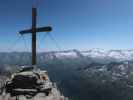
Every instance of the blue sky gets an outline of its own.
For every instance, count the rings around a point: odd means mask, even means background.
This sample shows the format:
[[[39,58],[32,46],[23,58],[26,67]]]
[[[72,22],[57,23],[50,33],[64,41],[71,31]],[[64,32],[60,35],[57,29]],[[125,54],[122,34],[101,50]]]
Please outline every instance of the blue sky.
[[[36,1],[39,2],[37,6],[38,6],[38,26],[41,26],[50,25],[53,27],[53,31],[51,33],[52,35],[56,40],[62,49],[75,49],[84,50],[93,48],[112,49],[132,49],[133,47],[132,42],[133,44],[133,0],[0,0],[0,51],[23,51],[30,50],[30,35],[23,36],[26,42],[26,48],[22,37],[12,49],[13,42],[20,36],[16,33],[20,30],[31,27],[31,8],[33,4],[35,4]],[[56,47],[54,42],[48,37],[44,37],[45,33],[38,33],[38,49],[39,51],[58,50]]]

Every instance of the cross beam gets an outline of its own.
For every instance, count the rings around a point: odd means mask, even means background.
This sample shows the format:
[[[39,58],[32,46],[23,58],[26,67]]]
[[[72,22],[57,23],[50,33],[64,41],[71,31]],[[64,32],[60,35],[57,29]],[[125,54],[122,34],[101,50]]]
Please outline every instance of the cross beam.
[[[48,32],[52,30],[53,29],[49,26],[45,27],[40,27],[35,29],[37,33],[38,32]],[[22,35],[30,33],[32,33],[32,29],[28,29],[18,32]]]
[[[36,27],[37,19],[37,9],[33,7],[32,10],[32,28],[30,29],[23,30],[19,32],[21,35],[27,34],[31,33],[32,35],[32,64],[33,66],[36,65],[36,33],[39,32],[48,32],[52,30],[53,29],[49,26],[43,27],[37,27],[39,28]]]

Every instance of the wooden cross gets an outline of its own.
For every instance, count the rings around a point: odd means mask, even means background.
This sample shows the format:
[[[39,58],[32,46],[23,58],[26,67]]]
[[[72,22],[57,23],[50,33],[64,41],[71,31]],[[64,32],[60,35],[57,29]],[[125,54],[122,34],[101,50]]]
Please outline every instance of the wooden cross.
[[[32,28],[30,29],[23,30],[19,32],[21,35],[27,34],[31,33],[32,35],[32,65],[35,66],[36,64],[36,33],[39,32],[49,32],[53,29],[49,26],[43,27],[36,27],[37,19],[37,8],[33,7],[32,10]]]

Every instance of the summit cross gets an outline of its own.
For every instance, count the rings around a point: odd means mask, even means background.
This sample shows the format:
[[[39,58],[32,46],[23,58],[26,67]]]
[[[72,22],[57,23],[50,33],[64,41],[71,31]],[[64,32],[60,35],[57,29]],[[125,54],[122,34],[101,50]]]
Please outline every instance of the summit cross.
[[[37,8],[33,7],[32,10],[32,25],[31,29],[29,29],[23,30],[19,32],[21,35],[28,34],[30,33],[32,36],[32,64],[34,67],[37,63],[36,57],[37,59],[36,54],[36,33],[39,32],[48,32],[52,31],[52,27],[48,26],[44,27],[37,27]]]

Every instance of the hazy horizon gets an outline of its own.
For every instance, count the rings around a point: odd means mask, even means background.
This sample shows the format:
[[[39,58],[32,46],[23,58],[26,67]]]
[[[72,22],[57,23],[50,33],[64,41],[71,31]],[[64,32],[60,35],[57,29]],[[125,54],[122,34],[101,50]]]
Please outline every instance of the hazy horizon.
[[[50,52],[57,52],[70,51],[76,50],[79,51],[84,51],[95,50],[102,51],[100,50],[105,51],[111,51],[115,50],[113,51],[117,50],[116,51],[120,50],[125,51],[133,51],[133,47],[132,49],[110,49],[96,48],[89,48],[87,49],[66,49],[58,50],[60,49],[56,50],[50,50],[38,51],[37,49],[37,53]],[[23,51],[19,50],[21,51],[13,50],[15,51],[0,51],[0,53],[11,53],[15,52],[20,53],[26,52],[27,53],[31,53],[31,51]]]

